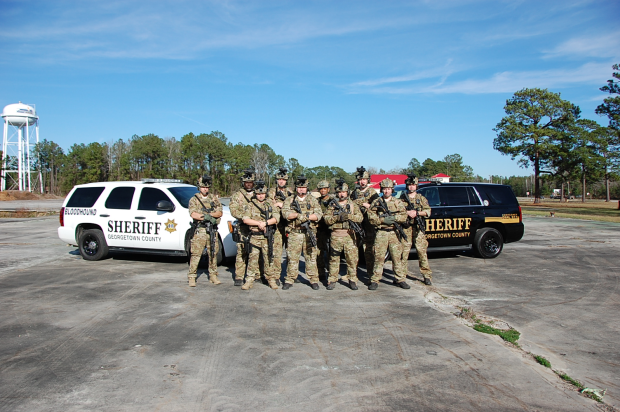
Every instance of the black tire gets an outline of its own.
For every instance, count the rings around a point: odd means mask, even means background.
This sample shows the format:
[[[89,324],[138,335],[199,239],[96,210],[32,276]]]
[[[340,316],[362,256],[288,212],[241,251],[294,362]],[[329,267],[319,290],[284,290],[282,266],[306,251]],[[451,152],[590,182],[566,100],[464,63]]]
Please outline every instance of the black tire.
[[[479,257],[489,259],[499,256],[503,248],[503,238],[500,232],[493,228],[486,227],[478,230],[474,238],[473,247],[474,253]]]
[[[89,229],[81,232],[79,239],[79,250],[81,255],[84,260],[95,261],[105,258],[108,254],[109,249],[102,231],[98,229]]]

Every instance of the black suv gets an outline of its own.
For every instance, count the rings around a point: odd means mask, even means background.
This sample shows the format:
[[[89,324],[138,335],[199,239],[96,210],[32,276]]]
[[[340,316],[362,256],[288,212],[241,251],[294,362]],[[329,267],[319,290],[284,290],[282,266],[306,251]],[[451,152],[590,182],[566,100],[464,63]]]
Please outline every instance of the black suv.
[[[494,258],[500,254],[504,243],[519,241],[523,237],[524,231],[521,209],[515,196],[510,186],[505,185],[478,183],[420,183],[417,192],[426,197],[432,210],[430,218],[426,218],[426,237],[429,243],[429,247],[437,247],[471,245],[475,254],[484,258]],[[406,185],[397,185],[393,196],[399,197],[406,189]]]

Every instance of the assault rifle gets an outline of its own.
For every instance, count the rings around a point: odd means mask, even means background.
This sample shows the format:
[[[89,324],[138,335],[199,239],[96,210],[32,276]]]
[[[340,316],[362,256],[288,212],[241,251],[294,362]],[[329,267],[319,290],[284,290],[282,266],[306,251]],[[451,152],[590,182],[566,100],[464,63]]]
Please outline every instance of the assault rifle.
[[[287,198],[286,194],[282,191],[278,189],[276,189],[276,196],[282,201],[283,201]]]
[[[268,222],[272,217],[272,212],[273,210],[271,206],[264,208],[266,209],[261,209],[257,204],[253,202],[255,206],[259,209],[261,216],[264,217],[266,224],[266,229],[264,234],[268,241],[268,257],[270,265],[273,261],[273,254],[274,234],[276,229],[276,225],[269,225]]]
[[[337,211],[334,215],[340,215],[344,213],[350,214],[350,206],[348,203],[346,211],[335,198],[330,201],[330,204],[333,204]],[[348,219],[349,227],[357,234],[362,238],[366,237],[365,236],[365,232],[358,223]]]
[[[415,221],[419,231],[423,234],[425,234],[425,223],[423,218],[418,214],[416,214]],[[412,203],[408,194],[404,192],[403,196],[404,196],[407,203],[406,210],[410,211],[411,210],[415,210],[419,213],[421,208],[417,207]],[[419,204],[419,200],[417,198],[415,202]]]
[[[385,212],[378,217],[382,218],[388,216],[394,216],[394,213],[390,211],[384,198],[380,196],[380,202],[376,205]],[[399,241],[403,240],[408,241],[408,239],[402,227],[399,223],[395,222],[394,221],[393,226],[396,232]]]
[[[204,227],[209,234],[210,238],[210,244],[211,256],[208,257],[212,260],[215,256],[215,233],[217,230],[212,222],[205,220],[200,221],[194,220],[191,226],[190,231],[190,239],[192,239],[196,231],[200,226]],[[211,203],[211,208],[207,208],[201,200],[197,198],[202,205],[201,212],[205,215],[212,213],[216,207],[213,201]]]
[[[301,227],[305,229],[307,233],[312,247],[317,247],[317,240],[314,232],[311,227],[310,221],[306,220],[305,222],[301,223]],[[291,202],[291,206],[298,214],[303,215],[303,213],[300,205],[296,198]],[[306,213],[306,218],[309,219],[309,213]]]

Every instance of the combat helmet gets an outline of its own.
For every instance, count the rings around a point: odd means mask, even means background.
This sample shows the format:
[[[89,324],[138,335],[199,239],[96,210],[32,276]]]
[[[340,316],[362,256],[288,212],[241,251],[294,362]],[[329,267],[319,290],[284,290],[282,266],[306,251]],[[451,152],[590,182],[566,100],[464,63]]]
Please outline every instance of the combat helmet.
[[[347,184],[343,178],[338,178],[335,183],[336,183],[336,186],[335,191],[338,192],[349,192],[349,188]]]
[[[254,192],[256,194],[266,194],[268,189],[267,188],[264,181],[260,180],[256,180],[258,181],[255,181]]]
[[[255,173],[254,168],[251,167],[243,171],[242,182],[254,182],[255,180]]]
[[[364,178],[369,180],[368,181],[370,182],[370,175],[366,169],[362,166],[360,167],[358,167],[356,173],[356,179],[359,180]]]
[[[200,188],[201,187],[211,187],[212,183],[212,179],[211,177],[207,175],[202,175],[198,180],[196,185]]]
[[[295,181],[295,187],[308,187],[308,179],[302,174],[303,175],[299,175]]]
[[[386,178],[380,182],[380,186],[382,189],[385,188],[392,188],[394,187],[394,183],[391,179],[387,178]]]
[[[416,175],[412,174],[407,174],[407,179],[405,180],[405,184],[408,185],[418,185],[418,179]]]
[[[317,189],[328,188],[330,188],[330,183],[326,180],[320,180],[317,185]]]
[[[287,168],[283,167],[281,167],[277,173],[276,171],[275,178],[277,179],[281,179],[288,180]]]

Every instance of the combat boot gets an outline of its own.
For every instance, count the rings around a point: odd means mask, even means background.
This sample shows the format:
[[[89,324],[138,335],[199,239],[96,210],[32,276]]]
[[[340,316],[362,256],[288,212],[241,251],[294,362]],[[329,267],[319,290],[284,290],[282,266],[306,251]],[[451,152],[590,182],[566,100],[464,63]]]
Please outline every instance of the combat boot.
[[[313,283],[312,282],[311,287],[313,290],[318,290],[320,289],[318,283]]]
[[[275,279],[268,279],[268,283],[272,290],[273,288],[274,290],[279,288]]]
[[[246,278],[246,281],[241,288],[243,290],[248,290],[252,288],[254,283],[254,278],[248,278],[250,277]]]
[[[287,290],[293,286],[293,284],[289,283],[287,283],[285,282],[282,287],[283,290]]]
[[[196,287],[196,278],[194,277],[188,277],[189,288],[190,287]]]
[[[355,281],[351,281],[350,279],[349,283],[350,289],[353,290],[358,290],[358,287]]]
[[[218,278],[218,276],[217,275],[214,275],[210,276],[210,282],[214,284],[214,285],[218,285],[222,283]]]
[[[335,288],[336,284],[335,282],[332,282],[328,284],[326,288],[328,290],[333,290]]]
[[[431,278],[425,277],[424,280],[424,284],[428,286],[431,286],[432,285]]]
[[[404,281],[394,281],[394,285],[397,286],[398,286],[404,289],[410,289],[410,285],[409,285]]]
[[[243,284],[243,279],[235,279],[234,282],[234,286],[242,286]]]
[[[369,290],[376,290],[378,287],[378,283],[376,282],[371,282],[369,286],[368,287]]]

